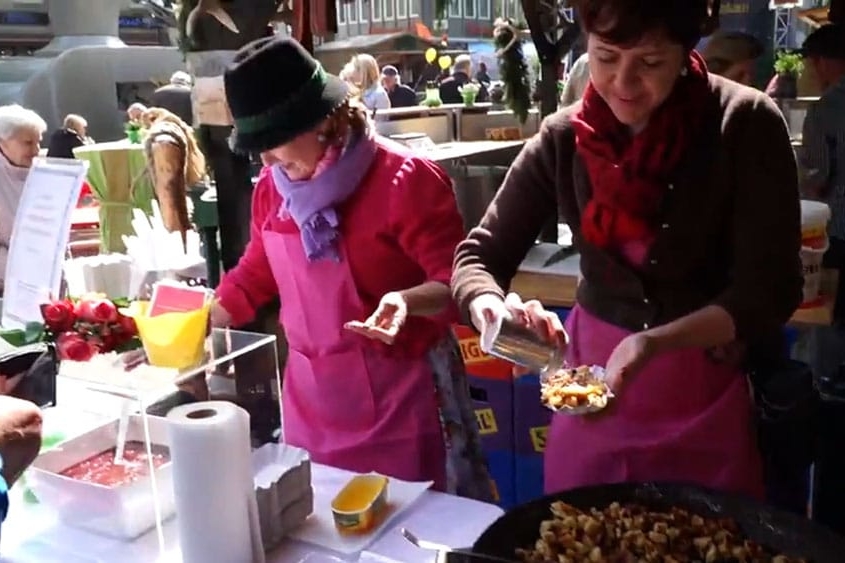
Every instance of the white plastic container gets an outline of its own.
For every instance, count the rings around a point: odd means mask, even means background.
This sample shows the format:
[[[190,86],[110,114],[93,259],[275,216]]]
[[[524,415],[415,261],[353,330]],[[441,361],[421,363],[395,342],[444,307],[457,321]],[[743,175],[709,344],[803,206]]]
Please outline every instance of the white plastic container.
[[[801,217],[802,239],[802,246],[814,249],[826,248],[828,246],[827,237],[827,225],[831,217],[831,211],[828,205],[821,202],[809,200],[801,200]]]

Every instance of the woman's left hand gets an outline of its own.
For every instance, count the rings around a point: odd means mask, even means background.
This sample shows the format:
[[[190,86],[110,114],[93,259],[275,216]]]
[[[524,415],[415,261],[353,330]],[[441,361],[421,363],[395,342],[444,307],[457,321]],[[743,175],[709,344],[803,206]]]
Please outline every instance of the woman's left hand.
[[[387,344],[392,344],[407,319],[408,313],[408,308],[406,300],[400,292],[389,292],[383,296],[375,312],[365,322],[353,321],[345,323],[344,328],[362,335],[368,338],[379,340]]]
[[[636,374],[654,355],[656,346],[653,336],[640,332],[628,336],[619,343],[610,355],[605,368],[606,383],[615,394],[621,388],[624,379]]]

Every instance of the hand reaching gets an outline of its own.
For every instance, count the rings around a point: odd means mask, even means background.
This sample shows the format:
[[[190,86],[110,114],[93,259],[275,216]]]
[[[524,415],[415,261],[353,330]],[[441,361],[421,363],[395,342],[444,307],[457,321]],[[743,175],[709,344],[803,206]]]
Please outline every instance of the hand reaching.
[[[401,329],[404,325],[408,315],[407,303],[400,292],[389,292],[383,296],[375,312],[365,321],[352,321],[345,323],[344,328],[357,333],[368,338],[379,340],[387,344],[392,344]]]
[[[626,378],[633,376],[651,359],[655,351],[653,338],[643,333],[635,333],[624,338],[615,348],[609,358],[605,367],[605,375],[607,384],[614,393],[618,392]]]

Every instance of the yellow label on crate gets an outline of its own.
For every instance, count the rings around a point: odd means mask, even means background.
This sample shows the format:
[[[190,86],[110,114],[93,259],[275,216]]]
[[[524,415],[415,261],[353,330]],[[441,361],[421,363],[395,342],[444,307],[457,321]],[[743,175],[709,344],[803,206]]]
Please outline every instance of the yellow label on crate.
[[[480,435],[489,435],[498,432],[497,422],[492,408],[486,408],[482,409],[477,409],[475,411]]]
[[[543,426],[541,427],[534,427],[529,429],[529,433],[534,450],[539,453],[544,452],[546,445],[546,441],[548,430],[548,426]]]
[[[478,338],[476,337],[461,339],[459,343],[464,362],[468,365],[480,363],[487,361],[491,358],[482,352],[480,347]]]

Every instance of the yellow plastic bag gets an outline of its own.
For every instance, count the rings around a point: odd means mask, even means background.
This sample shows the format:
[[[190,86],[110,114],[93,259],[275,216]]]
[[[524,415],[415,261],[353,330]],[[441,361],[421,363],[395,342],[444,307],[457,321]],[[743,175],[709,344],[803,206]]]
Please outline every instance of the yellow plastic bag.
[[[152,317],[147,316],[149,301],[135,301],[124,313],[134,319],[149,363],[154,366],[184,370],[195,366],[204,360],[205,344],[210,310],[210,303],[195,311],[166,313]]]

